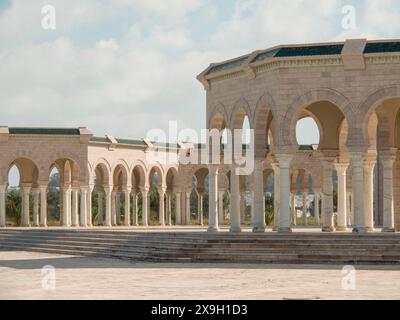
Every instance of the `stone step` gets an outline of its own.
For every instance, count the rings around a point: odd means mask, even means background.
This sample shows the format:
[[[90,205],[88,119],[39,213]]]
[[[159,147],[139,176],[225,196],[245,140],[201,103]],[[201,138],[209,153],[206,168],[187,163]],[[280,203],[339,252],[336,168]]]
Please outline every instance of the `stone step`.
[[[27,243],[21,242],[5,241],[7,242],[2,242],[0,246],[5,247],[9,245],[16,246],[23,248],[37,247],[42,248],[54,248],[67,249],[76,252],[80,252],[83,250],[87,250],[99,252],[108,252],[123,251],[129,253],[147,254],[149,252],[153,255],[159,254],[179,256],[213,255],[218,256],[226,254],[236,256],[267,255],[271,254],[280,256],[293,254],[294,255],[306,255],[310,256],[315,255],[319,256],[324,255],[335,257],[360,256],[365,256],[365,255],[378,257],[382,256],[382,250],[359,250],[355,249],[338,251],[339,250],[317,250],[313,251],[307,250],[296,250],[274,249],[254,250],[250,248],[247,250],[228,250],[222,251],[217,248],[198,249],[194,248],[180,248],[176,249],[155,247],[142,247],[116,246],[104,244],[95,246],[78,243],[66,244],[62,242],[56,241],[46,243],[36,242],[31,242]],[[393,257],[400,257],[400,251],[385,251],[385,255],[389,255]]]
[[[202,239],[189,241],[185,241],[188,239],[179,239],[177,238],[166,243],[170,245],[175,244],[182,244],[182,240],[189,245],[193,244],[204,245],[219,245],[228,247],[231,246],[248,246],[249,244],[261,246],[268,245],[286,245],[300,246],[305,245],[309,246],[318,245],[318,246],[327,245],[348,246],[349,244],[354,245],[378,245],[399,246],[400,243],[391,241],[369,241],[361,240],[342,243],[325,241],[323,242],[308,241],[303,239],[298,239],[295,241],[271,240],[267,241],[247,242],[243,241],[237,242],[218,241],[206,239]],[[91,242],[103,241],[112,242],[145,242],[162,244],[164,239],[152,238],[149,239],[133,237],[121,239],[107,239],[95,237],[87,237],[84,235],[78,236],[65,236],[46,234],[38,234],[34,235],[28,234],[13,235],[0,233],[0,239],[16,238],[25,239],[39,239],[43,240],[50,239],[58,239],[74,241],[75,240],[79,240]]]
[[[9,249],[78,255],[87,255],[103,257],[111,257],[136,261],[167,262],[204,262],[227,263],[316,264],[320,263],[339,264],[400,264],[400,238],[396,235],[347,235],[343,236],[319,234],[309,234],[303,237],[303,234],[290,235],[266,234],[226,234],[190,233],[178,232],[172,233],[112,231],[72,230],[27,230],[1,229],[0,234],[0,249],[5,250]]]

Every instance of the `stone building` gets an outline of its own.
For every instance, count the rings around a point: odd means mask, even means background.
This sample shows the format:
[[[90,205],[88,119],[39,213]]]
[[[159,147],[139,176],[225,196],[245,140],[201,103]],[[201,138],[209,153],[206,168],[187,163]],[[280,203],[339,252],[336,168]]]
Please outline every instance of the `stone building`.
[[[264,232],[266,228],[264,203],[266,181],[269,175],[274,175],[274,231],[290,232],[295,224],[295,195],[301,191],[305,208],[310,187],[308,181],[312,181],[311,189],[316,198],[314,211],[321,214],[322,230],[327,232],[344,231],[354,227],[357,232],[372,232],[378,225],[391,232],[400,228],[400,164],[399,157],[400,135],[400,40],[371,41],[357,39],[334,43],[289,45],[258,51],[220,63],[213,63],[197,77],[207,92],[207,128],[219,131],[242,129],[246,118],[254,132],[254,170],[246,177],[238,175],[238,166],[225,164],[182,164],[180,157],[184,154],[195,152],[205,147],[181,143],[175,144],[154,143],[143,139],[119,139],[112,136],[95,137],[85,128],[72,129],[16,128],[2,127],[0,133],[0,226],[5,226],[5,203],[9,168],[15,164],[20,172],[23,197],[23,212],[22,225],[46,226],[46,195],[51,169],[56,167],[60,173],[62,201],[61,212],[63,226],[93,226],[91,210],[93,189],[98,195],[98,206],[102,213],[105,225],[148,225],[149,201],[149,189],[156,189],[160,196],[159,225],[171,224],[172,206],[177,224],[191,224],[190,194],[193,190],[193,176],[197,182],[195,187],[199,202],[199,224],[202,224],[202,195],[207,191],[209,200],[208,229],[215,232],[224,221],[223,195],[228,189],[231,197],[229,223],[232,232],[240,232],[243,221],[243,194],[246,188],[252,195],[251,221],[254,232]],[[296,125],[299,120],[309,116],[317,122],[321,140],[317,147],[299,146],[296,139]],[[332,174],[337,174],[337,218],[334,219]],[[122,195],[124,202],[124,222],[118,221],[118,209]],[[137,194],[141,194],[142,220],[137,217]],[[320,214],[315,214],[315,223],[319,225]],[[33,193],[33,208],[28,204]],[[299,179],[302,187],[298,191]]]

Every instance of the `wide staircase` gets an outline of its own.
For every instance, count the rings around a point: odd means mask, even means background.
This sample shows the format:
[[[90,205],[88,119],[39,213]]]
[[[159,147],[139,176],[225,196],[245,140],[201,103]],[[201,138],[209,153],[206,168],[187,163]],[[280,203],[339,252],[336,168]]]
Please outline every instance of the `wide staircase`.
[[[223,233],[215,234],[210,234],[203,232],[163,232],[151,231],[145,232],[129,231],[84,229],[80,230],[52,229],[41,230],[37,229],[1,229],[0,234],[0,250],[19,250],[61,254],[117,258],[140,262],[209,263],[244,263],[291,264],[400,264],[400,234],[369,234],[365,235],[341,234],[298,233],[284,235],[271,233],[259,234],[246,233],[238,234]]]

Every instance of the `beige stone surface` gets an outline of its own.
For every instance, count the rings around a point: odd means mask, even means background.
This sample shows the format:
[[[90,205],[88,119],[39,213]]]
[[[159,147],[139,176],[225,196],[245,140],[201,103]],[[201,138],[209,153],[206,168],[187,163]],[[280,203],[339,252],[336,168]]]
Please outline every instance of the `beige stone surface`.
[[[400,299],[400,267],[384,266],[356,267],[356,290],[342,290],[342,266],[292,266],[204,264],[162,264],[134,263],[127,261],[36,253],[7,251],[9,252],[0,252],[0,299],[375,299]],[[42,268],[45,264],[55,266],[56,278],[56,289],[48,291],[42,289]]]

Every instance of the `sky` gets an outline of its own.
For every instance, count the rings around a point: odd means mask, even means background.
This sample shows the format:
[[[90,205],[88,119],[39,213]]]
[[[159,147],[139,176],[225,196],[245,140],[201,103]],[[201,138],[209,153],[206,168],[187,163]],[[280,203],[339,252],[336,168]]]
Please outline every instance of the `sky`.
[[[176,121],[179,129],[190,128],[198,132],[205,127],[205,91],[195,77],[211,63],[280,44],[332,41],[361,37],[371,39],[398,38],[400,33],[400,0],[367,0],[359,1],[325,0],[217,0],[28,0],[0,0],[0,125],[15,126],[87,127],[96,135],[112,134],[117,137],[146,137],[151,128],[163,129],[168,135],[169,121]],[[319,143],[315,125],[307,120],[299,124],[300,144]],[[41,11],[46,4],[55,8],[56,29],[44,29],[41,22],[47,15]],[[350,28],[344,28],[342,21],[346,16],[341,11],[349,5],[355,8],[355,24]]]

